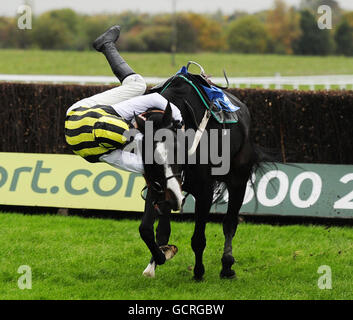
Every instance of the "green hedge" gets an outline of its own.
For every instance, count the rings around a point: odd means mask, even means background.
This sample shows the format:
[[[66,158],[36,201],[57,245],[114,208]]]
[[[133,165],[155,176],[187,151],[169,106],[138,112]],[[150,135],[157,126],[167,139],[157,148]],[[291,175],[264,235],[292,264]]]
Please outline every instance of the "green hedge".
[[[352,138],[353,106],[353,91],[296,91],[245,89],[232,89],[231,92],[237,96],[248,105],[253,119],[253,133],[255,142],[263,146],[276,150],[282,155],[282,159],[291,162],[353,164],[353,142]],[[0,99],[1,103],[0,112],[1,119],[0,132],[0,152],[63,153],[71,153],[67,148],[64,138],[64,122],[66,109],[75,102],[83,98],[108,89],[113,86],[94,86],[0,83]]]
[[[261,145],[280,150],[283,160],[290,162],[345,164],[353,164],[353,91],[300,91],[243,89],[245,90],[234,90],[235,94],[248,105],[252,116],[255,141]]]

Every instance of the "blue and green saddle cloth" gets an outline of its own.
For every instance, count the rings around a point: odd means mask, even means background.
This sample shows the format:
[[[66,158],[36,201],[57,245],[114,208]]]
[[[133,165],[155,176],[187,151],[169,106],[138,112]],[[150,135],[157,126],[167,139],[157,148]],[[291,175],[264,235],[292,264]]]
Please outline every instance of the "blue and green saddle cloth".
[[[237,112],[243,104],[241,101],[229,93],[222,90],[210,84],[200,75],[192,74],[188,72],[187,67],[183,66],[176,74],[162,83],[157,85],[151,89],[151,92],[158,92],[162,94],[166,90],[173,84],[176,79],[182,79],[193,88],[195,92],[201,100],[204,106],[220,124],[233,124],[238,122],[238,117]]]
[[[219,111],[231,112],[235,112],[240,109],[240,107],[233,104],[225,94],[222,90],[212,85],[205,86],[205,85],[199,83],[199,84],[202,88],[208,97],[209,99],[218,110]],[[189,73],[186,67],[184,65],[177,73],[176,75],[188,75]]]

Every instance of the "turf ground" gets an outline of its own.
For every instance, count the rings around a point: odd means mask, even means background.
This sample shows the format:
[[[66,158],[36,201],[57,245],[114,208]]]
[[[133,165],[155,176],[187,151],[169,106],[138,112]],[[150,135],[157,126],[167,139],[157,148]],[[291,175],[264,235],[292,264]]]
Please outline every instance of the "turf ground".
[[[145,76],[156,76],[167,77],[175,73],[181,66],[186,64],[188,60],[193,60],[203,65],[207,73],[216,76],[222,76],[222,70],[225,69],[229,77],[266,76],[274,76],[277,72],[284,76],[299,75],[303,76],[308,75],[353,74],[353,58],[336,56],[322,57],[287,56],[283,55],[229,54],[208,53],[190,54],[176,54],[176,66],[171,66],[171,55],[166,53],[122,53],[124,57],[135,70]],[[41,74],[74,75],[112,75],[109,67],[103,55],[93,51],[87,52],[59,51],[21,50],[0,50],[0,74]]]
[[[240,224],[234,242],[234,251],[237,262],[235,266],[238,279],[224,280],[219,279],[220,261],[223,245],[223,237],[221,224],[209,223],[206,230],[207,246],[204,256],[206,271],[204,282],[196,282],[192,280],[193,252],[189,246],[194,224],[185,222],[172,222],[172,232],[170,243],[178,245],[179,253],[163,266],[156,268],[156,279],[145,278],[141,275],[150,258],[148,251],[138,234],[139,221],[130,220],[86,219],[78,217],[62,217],[50,215],[29,215],[0,213],[0,266],[0,299],[158,299],[213,299],[217,300],[254,299],[353,299],[353,262],[352,247],[353,229],[348,227],[301,226],[297,225],[280,227],[267,225]],[[32,289],[20,290],[16,282],[21,275],[17,271],[21,265],[29,265],[32,270]],[[320,275],[317,269],[322,265],[330,266],[332,273],[332,289],[321,290],[317,285]]]

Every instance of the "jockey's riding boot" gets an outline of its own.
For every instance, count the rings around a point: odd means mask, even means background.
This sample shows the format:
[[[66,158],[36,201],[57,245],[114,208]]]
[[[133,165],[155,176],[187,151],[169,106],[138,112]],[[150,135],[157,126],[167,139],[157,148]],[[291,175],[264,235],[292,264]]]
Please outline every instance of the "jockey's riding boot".
[[[120,35],[120,30],[121,30],[120,26],[116,25],[111,27],[108,30],[101,35],[93,42],[93,46],[97,51],[102,52],[102,49],[105,43],[109,43],[110,42],[115,43],[118,39]]]
[[[120,33],[120,26],[113,26],[100,36],[93,42],[93,47],[98,51],[103,53],[108,61],[110,65],[113,72],[121,83],[128,76],[135,73],[131,68],[120,55],[115,46],[115,43],[119,37]]]

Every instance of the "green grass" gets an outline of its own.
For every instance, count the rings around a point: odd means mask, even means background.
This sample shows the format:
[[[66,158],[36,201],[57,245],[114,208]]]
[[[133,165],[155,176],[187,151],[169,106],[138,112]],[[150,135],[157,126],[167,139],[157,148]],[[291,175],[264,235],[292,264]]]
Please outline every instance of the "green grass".
[[[0,218],[0,299],[191,299],[222,299],[226,300],[245,299],[353,299],[353,262],[352,247],[353,229],[335,227],[327,228],[319,226],[281,226],[240,224],[234,243],[234,251],[237,262],[235,266],[238,279],[224,280],[219,279],[220,261],[223,244],[222,226],[213,222],[207,225],[207,246],[204,256],[206,271],[204,282],[196,282],[192,280],[193,253],[190,247],[190,240],[193,229],[193,223],[172,222],[172,232],[170,243],[176,244],[179,248],[178,254],[163,266],[156,269],[156,279],[145,279],[141,274],[149,260],[150,256],[138,233],[138,221],[125,220],[117,221],[104,219],[87,219],[76,217],[43,216],[1,213]],[[29,265],[32,270],[32,289],[19,290],[16,282],[20,276],[17,272],[20,265]],[[332,290],[322,290],[318,288],[317,282],[320,275],[317,271],[320,265],[329,265],[332,270]]]
[[[189,60],[193,60],[203,65],[207,73],[216,76],[222,76],[223,67],[227,72],[228,76],[240,77],[247,76],[272,76],[277,72],[284,76],[301,75],[353,74],[353,58],[335,56],[323,57],[314,57],[275,55],[235,54],[202,53],[194,54],[176,54],[176,66],[171,66],[171,55],[166,53],[123,53],[124,57],[135,70],[145,76],[157,76],[166,77],[172,75]],[[0,73],[7,74],[37,74],[80,75],[112,75],[108,64],[103,55],[93,51],[89,52],[57,51],[23,50],[0,50]]]

